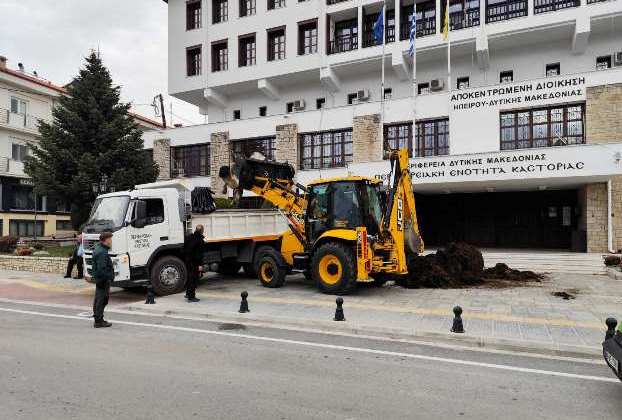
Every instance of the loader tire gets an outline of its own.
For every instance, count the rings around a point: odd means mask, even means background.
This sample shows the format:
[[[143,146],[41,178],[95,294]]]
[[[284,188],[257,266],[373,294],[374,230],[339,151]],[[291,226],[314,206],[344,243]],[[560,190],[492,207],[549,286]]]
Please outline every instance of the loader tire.
[[[151,282],[155,293],[159,296],[169,295],[183,291],[185,287],[187,276],[186,266],[182,260],[174,256],[164,256],[156,262],[151,271]]]
[[[288,270],[287,266],[279,252],[275,248],[264,246],[257,251],[255,269],[257,276],[264,287],[275,288],[279,288],[283,286]]]
[[[341,243],[335,242],[329,242],[319,247],[314,253],[312,260],[312,274],[315,282],[320,291],[327,294],[345,295],[350,293],[356,288],[357,283],[356,257],[352,248]]]

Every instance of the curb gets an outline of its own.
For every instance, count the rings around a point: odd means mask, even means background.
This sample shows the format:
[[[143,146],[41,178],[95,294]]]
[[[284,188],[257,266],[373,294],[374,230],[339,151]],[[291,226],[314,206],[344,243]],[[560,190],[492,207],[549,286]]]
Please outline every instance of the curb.
[[[614,268],[607,267],[606,269],[607,275],[610,278],[614,280],[622,280],[622,273],[621,271]]]
[[[395,328],[382,328],[361,324],[354,324],[348,321],[344,322],[309,320],[293,320],[272,316],[254,316],[250,313],[244,314],[216,312],[206,312],[196,313],[187,311],[167,310],[159,311],[149,306],[131,304],[116,307],[115,309],[123,311],[157,316],[169,316],[193,319],[203,319],[215,322],[226,322],[268,328],[309,332],[313,333],[337,335],[349,335],[364,338],[406,341],[418,341],[430,344],[440,342],[450,346],[465,348],[479,349],[483,348],[521,353],[585,359],[602,358],[602,348],[590,346],[561,344],[548,344],[544,342],[488,337],[478,335],[458,334],[423,330]]]

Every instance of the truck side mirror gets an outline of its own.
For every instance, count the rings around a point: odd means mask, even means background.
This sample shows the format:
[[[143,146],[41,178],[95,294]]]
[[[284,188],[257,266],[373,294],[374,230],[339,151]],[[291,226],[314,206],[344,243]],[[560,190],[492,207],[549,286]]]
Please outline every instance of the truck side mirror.
[[[146,202],[142,200],[136,200],[134,206],[134,217],[131,223],[132,226],[136,228],[143,228],[146,223]]]

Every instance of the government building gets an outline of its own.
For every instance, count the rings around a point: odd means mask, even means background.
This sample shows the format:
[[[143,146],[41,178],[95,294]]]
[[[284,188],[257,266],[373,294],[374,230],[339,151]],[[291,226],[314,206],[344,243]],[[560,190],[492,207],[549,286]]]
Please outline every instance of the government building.
[[[387,0],[384,18],[384,45],[376,40],[373,29],[384,3],[370,0],[168,0],[168,93],[198,107],[210,123],[145,133],[145,147],[151,149],[162,178],[187,178],[192,185],[222,189],[217,168],[229,163],[233,152],[249,154],[259,150],[272,160],[291,162],[297,169],[297,181],[303,184],[313,179],[350,173],[383,178],[390,170],[383,149],[398,147],[409,149],[421,231],[427,245],[441,245],[456,239],[484,247],[571,250],[581,252],[614,252],[622,249],[622,0],[449,0],[411,1]],[[415,60],[409,54],[412,13],[416,13]],[[450,30],[446,41],[442,31],[447,11]]]

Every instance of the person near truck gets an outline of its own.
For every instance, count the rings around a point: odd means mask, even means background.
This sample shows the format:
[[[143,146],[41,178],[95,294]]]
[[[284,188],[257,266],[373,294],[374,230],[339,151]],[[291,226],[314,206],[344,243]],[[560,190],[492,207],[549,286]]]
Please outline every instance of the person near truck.
[[[71,256],[68,262],[66,272],[65,278],[70,278],[73,270],[74,266],[77,266],[77,275],[74,279],[81,279],[84,277],[83,272],[83,261],[84,249],[82,243],[82,235],[78,234],[76,238],[76,242],[75,247]]]
[[[186,238],[184,246],[184,251],[188,273],[188,279],[186,287],[186,293],[185,297],[188,302],[197,302],[201,300],[196,297],[196,290],[197,284],[203,270],[202,262],[203,252],[204,234],[203,236],[204,229],[203,225],[197,225],[194,232]]]
[[[112,261],[109,255],[109,251],[112,245],[112,240],[113,234],[110,232],[104,232],[100,234],[99,241],[93,252],[92,263],[92,275],[96,288],[93,306],[94,320],[94,328],[110,327],[112,324],[104,320],[104,310],[108,302],[111,283],[114,278],[114,270]]]

